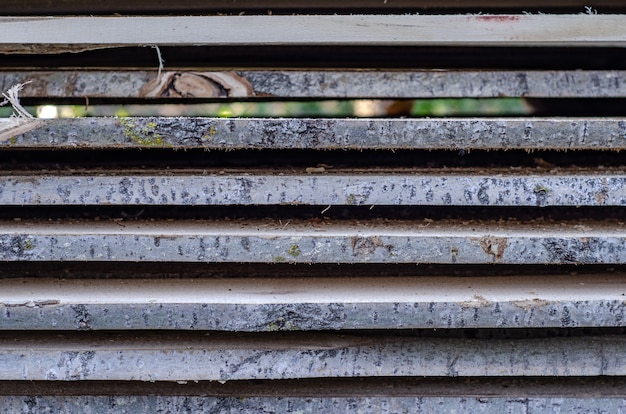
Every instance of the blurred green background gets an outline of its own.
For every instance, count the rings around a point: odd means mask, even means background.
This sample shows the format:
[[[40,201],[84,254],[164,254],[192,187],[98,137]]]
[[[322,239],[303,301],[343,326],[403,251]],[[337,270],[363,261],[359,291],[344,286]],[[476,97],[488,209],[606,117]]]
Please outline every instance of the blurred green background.
[[[424,99],[401,101],[377,100],[341,100],[290,102],[246,102],[199,104],[95,105],[91,106],[77,105],[46,105],[25,107],[31,114],[44,118],[63,118],[99,116],[184,116],[239,117],[375,117],[396,116],[419,117],[464,116],[518,116],[527,115],[532,112],[523,98],[494,98],[492,99]],[[9,117],[12,112],[10,106],[0,107],[0,117]]]

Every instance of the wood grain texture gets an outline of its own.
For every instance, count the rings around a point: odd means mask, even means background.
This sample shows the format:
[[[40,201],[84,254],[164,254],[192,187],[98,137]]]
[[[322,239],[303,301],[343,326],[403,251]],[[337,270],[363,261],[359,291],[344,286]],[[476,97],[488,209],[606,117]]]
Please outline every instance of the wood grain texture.
[[[0,17],[0,51],[7,53],[55,53],[100,48],[145,45],[173,45],[186,46],[209,45],[231,46],[244,45],[294,45],[467,46],[622,46],[626,44],[626,16],[622,15],[326,15],[290,16],[123,17]]]

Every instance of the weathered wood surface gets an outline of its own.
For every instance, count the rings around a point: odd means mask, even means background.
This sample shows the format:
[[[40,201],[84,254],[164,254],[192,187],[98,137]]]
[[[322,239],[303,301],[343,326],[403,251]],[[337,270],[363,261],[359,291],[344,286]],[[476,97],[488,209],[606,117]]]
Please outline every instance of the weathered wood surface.
[[[535,206],[626,206],[626,174],[613,170],[573,172],[563,169],[538,174],[536,169],[525,169],[510,171],[496,170],[488,174],[467,170],[447,170],[445,174],[424,170],[375,170],[345,171],[322,167],[310,167],[295,174],[291,170],[245,171],[212,170],[194,174],[170,170],[166,176],[147,171],[137,174],[121,171],[108,175],[101,171],[96,174],[77,173],[72,175],[50,173],[28,175],[5,173],[0,178],[0,205],[220,205],[374,205]]]
[[[626,411],[626,399],[606,397],[519,397],[465,396],[461,397],[415,396],[400,397],[382,396],[389,391],[385,389],[375,396],[329,397],[312,396],[308,397],[260,397],[168,396],[151,394],[147,395],[119,396],[62,396],[42,395],[37,390],[37,396],[6,396],[0,402],[0,408],[7,412],[18,412],[25,406],[33,405],[43,412],[79,412],[87,410],[94,412],[109,412],[109,410],[122,410],[129,413],[148,414],[159,412],[210,412],[255,414],[261,412],[336,413],[409,412],[479,412],[484,411],[504,413],[519,413],[537,414],[549,412],[566,412],[572,414],[585,414],[596,411],[601,407],[604,412],[616,413]]]
[[[0,408],[7,412],[20,412],[25,406],[48,412],[108,412],[112,410],[150,414],[161,411],[223,412],[228,413],[291,412],[295,411],[304,413],[335,412],[367,413],[376,412],[448,412],[452,411],[473,412],[484,411],[522,413],[568,412],[574,414],[590,413],[601,407],[608,412],[619,412],[626,408],[625,384],[622,377],[562,377],[552,380],[546,377],[524,378],[458,378],[385,378],[281,380],[229,381],[223,383],[211,381],[187,382],[153,382],[78,381],[68,382],[42,381],[4,381],[0,383],[0,391],[4,396],[0,401]],[[280,396],[275,395],[278,389],[282,392]]]
[[[78,261],[83,262],[106,261],[133,262],[139,261],[208,263],[391,263],[490,264],[626,264],[626,224],[614,220],[565,223],[540,220],[521,223],[514,220],[486,221],[409,221],[377,220],[346,221],[322,220],[300,221],[296,220],[228,221],[110,221],[7,221],[0,223],[0,261]]]
[[[441,70],[399,71],[250,71],[224,72],[196,71],[164,71],[159,75],[157,71],[24,71],[0,72],[0,90],[7,90],[13,85],[27,83],[20,93],[20,97],[39,98],[168,98],[203,99],[207,100],[231,98],[312,98],[316,99],[339,98],[495,98],[499,97],[572,98],[626,97],[626,71],[445,71]]]
[[[430,119],[330,119],[284,118],[280,119],[246,118],[235,119],[190,117],[180,118],[146,117],[142,118],[94,118],[47,120],[24,120],[0,119],[0,146],[16,148],[74,148],[79,147],[102,148],[194,148],[217,149],[255,148],[274,149],[338,149],[342,148],[403,149],[597,149],[626,149],[626,121],[622,118],[452,118]]]
[[[237,334],[215,333],[146,333],[139,336],[132,334],[36,334],[0,333],[0,359],[4,368],[0,372],[1,380],[55,380],[59,381],[102,380],[169,381],[273,379],[408,376],[442,377],[446,376],[573,376],[626,375],[626,338],[620,335],[561,338],[512,339],[463,339],[399,337],[379,335],[366,336],[314,333]]]
[[[0,53],[54,53],[123,46],[166,45],[189,46],[210,45],[221,46],[288,45],[451,46],[626,46],[626,17],[622,15],[581,15],[331,15],[261,16],[125,17],[0,17]]]
[[[392,329],[546,328],[601,327],[626,327],[624,274],[594,275],[494,277],[367,277],[279,278],[177,279],[173,280],[135,279],[62,280],[41,278],[0,280],[0,325],[7,330],[157,330],[163,329],[256,332],[319,330]]]

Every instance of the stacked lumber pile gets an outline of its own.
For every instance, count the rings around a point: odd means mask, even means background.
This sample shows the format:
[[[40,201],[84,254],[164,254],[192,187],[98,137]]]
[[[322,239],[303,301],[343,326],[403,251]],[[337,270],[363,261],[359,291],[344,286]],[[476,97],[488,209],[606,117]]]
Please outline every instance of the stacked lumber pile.
[[[524,2],[364,0],[351,2],[259,0],[251,1],[78,1],[8,0],[0,18],[0,85],[15,116],[0,120],[0,406],[4,412],[451,412],[618,412],[626,410],[626,214],[626,175],[621,151],[626,148],[626,12],[622,1],[585,2],[562,0]],[[365,100],[380,110],[369,117],[307,116],[222,117],[202,113],[208,104]],[[414,105],[435,100],[518,101],[522,112],[495,115],[474,110],[466,114],[421,116]],[[32,117],[31,105],[106,107],[121,105],[149,108],[151,115],[44,119]],[[165,116],[173,110],[185,116]]]

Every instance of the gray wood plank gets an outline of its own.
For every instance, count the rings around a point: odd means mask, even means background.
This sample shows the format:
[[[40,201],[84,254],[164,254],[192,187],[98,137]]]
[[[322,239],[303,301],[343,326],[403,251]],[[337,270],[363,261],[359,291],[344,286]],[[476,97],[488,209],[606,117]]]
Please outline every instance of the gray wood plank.
[[[536,169],[508,170],[495,170],[488,174],[467,170],[446,170],[445,174],[427,170],[335,171],[331,168],[313,167],[295,174],[291,170],[245,171],[212,170],[193,174],[171,170],[165,176],[151,172],[136,174],[121,171],[108,175],[102,171],[96,174],[80,173],[71,175],[48,173],[26,175],[5,173],[0,178],[0,205],[163,205],[381,205],[528,206],[626,206],[626,174],[612,170],[573,172],[561,169],[557,172],[537,173]]]
[[[1,380],[46,380],[63,381],[96,380],[174,381],[216,380],[221,381],[259,379],[384,377],[421,376],[430,377],[453,376],[610,376],[626,374],[626,338],[619,336],[560,337],[528,339],[465,339],[335,335],[322,333],[258,334],[222,334],[216,333],[185,335],[168,332],[150,335],[21,335],[14,333],[2,334],[0,338],[0,360],[4,368],[0,373]]]
[[[488,98],[511,97],[548,98],[573,98],[626,97],[626,71],[447,71],[439,70],[403,71],[241,71],[233,72],[189,71],[164,71],[159,75],[157,71],[140,71],[110,70],[106,71],[34,71],[0,72],[0,89],[5,90],[16,84],[26,84],[19,96],[33,98],[108,98],[112,99],[139,98],[153,98],[219,100],[234,98],[254,98],[258,99],[279,98],[310,98],[314,99],[341,98]]]
[[[287,118],[275,119],[249,118],[179,118],[147,117],[143,118],[98,118],[43,120],[0,119],[0,147],[13,148],[75,148],[79,147],[102,148],[194,148],[217,149],[259,148],[278,149],[339,149],[343,148],[402,149],[620,149],[626,149],[626,122],[621,118],[491,118],[391,119],[328,119]]]
[[[68,280],[37,278],[27,279],[8,279],[0,281],[0,323],[5,330],[196,330],[258,332],[321,330],[523,328],[622,327],[626,324],[624,274],[594,275],[494,277],[394,277],[252,278],[156,280],[152,279],[98,279]]]
[[[355,412],[360,413],[381,412],[481,412],[481,411],[514,413],[518,412],[531,413],[564,412],[575,414],[584,414],[596,411],[599,407],[606,412],[623,412],[626,408],[626,399],[605,397],[584,398],[568,397],[540,397],[520,398],[484,396],[476,397],[438,397],[434,396],[416,397],[390,397],[381,395],[356,397],[234,397],[215,397],[211,396],[197,397],[152,395],[120,396],[78,396],[58,397],[38,394],[30,396],[6,396],[0,402],[0,407],[6,412],[18,412],[27,404],[35,404],[38,409],[47,412],[79,412],[85,410],[96,412],[107,412],[112,406],[117,410],[128,412],[148,414],[156,412],[183,412],[187,410],[194,412],[249,413],[270,412],[288,412],[311,413],[328,412]]]
[[[81,262],[108,261],[131,262],[142,261],[207,263],[398,263],[487,264],[492,263],[517,264],[626,264],[626,228],[623,222],[608,220],[602,222],[584,221],[573,224],[540,220],[524,222],[510,221],[487,222],[463,221],[393,221],[389,220],[333,221],[264,220],[260,221],[111,221],[48,221],[42,222],[10,221],[0,222],[0,261],[77,261]]]

